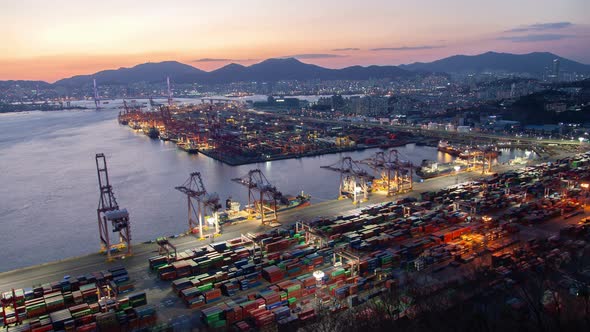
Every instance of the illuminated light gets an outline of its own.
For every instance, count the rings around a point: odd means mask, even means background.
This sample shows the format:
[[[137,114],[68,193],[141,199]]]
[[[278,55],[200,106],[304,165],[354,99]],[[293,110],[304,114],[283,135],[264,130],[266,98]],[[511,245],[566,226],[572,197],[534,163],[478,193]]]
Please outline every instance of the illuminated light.
[[[317,285],[318,287],[321,286],[323,279],[325,275],[325,273],[324,272],[320,270],[317,270],[313,272],[313,275],[316,280]]]

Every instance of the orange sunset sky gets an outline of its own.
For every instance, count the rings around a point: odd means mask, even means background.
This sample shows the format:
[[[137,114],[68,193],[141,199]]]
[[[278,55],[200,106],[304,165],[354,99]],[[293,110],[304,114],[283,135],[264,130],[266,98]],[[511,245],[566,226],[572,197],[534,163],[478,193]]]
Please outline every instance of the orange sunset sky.
[[[224,0],[142,0],[103,0],[99,1],[73,0],[20,0],[0,2],[0,80],[27,79],[54,81],[61,78],[147,62],[175,60],[206,70],[211,70],[232,62],[248,65],[272,57],[294,56],[305,62],[336,68],[359,64],[397,64],[434,60],[454,54],[475,54],[491,51],[522,53],[537,51],[548,51],[584,63],[590,63],[590,0],[496,0],[492,1],[442,0],[399,1],[395,0],[336,1]]]

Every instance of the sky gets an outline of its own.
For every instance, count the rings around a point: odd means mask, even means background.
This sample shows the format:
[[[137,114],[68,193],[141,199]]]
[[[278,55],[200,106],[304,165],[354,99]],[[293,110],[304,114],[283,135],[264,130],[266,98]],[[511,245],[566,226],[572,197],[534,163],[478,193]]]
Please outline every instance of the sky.
[[[358,0],[146,0],[21,0],[17,1],[1,0],[0,5],[0,80],[27,79],[54,81],[61,78],[150,62],[176,60],[204,70],[212,70],[232,62],[248,65],[268,58],[293,56],[305,62],[332,68],[340,68],[352,65],[394,65],[423,61],[430,61],[457,54],[476,54],[492,51],[516,53],[546,51],[590,65],[590,1],[586,0]]]

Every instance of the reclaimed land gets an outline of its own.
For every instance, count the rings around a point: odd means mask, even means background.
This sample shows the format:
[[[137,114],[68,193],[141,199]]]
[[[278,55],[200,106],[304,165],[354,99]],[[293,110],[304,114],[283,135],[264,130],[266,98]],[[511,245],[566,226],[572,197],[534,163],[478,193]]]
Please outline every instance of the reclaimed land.
[[[266,162],[270,161],[290,159],[325,155],[356,151],[361,151],[367,149],[381,148],[381,145],[358,145],[352,147],[338,148],[314,151],[298,154],[273,155],[269,158],[255,157],[250,158],[225,154],[217,152],[213,150],[198,150],[198,152],[206,156],[232,166],[236,166]],[[416,143],[412,141],[400,141],[393,144],[389,144],[387,148],[399,147],[407,144]]]

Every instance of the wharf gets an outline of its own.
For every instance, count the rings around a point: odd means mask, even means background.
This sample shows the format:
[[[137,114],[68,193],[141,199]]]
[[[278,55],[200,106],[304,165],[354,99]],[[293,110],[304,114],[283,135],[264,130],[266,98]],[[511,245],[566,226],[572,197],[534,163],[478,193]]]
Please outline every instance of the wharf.
[[[0,273],[0,290],[4,291],[13,288],[23,288],[45,283],[61,280],[65,275],[76,276],[110,268],[116,266],[122,266],[126,268],[137,290],[146,292],[149,303],[154,304],[157,308],[159,320],[164,321],[180,315],[189,315],[192,311],[185,308],[179,298],[171,292],[169,283],[157,279],[149,270],[147,262],[148,258],[157,255],[157,246],[153,243],[143,243],[134,245],[134,255],[121,260],[110,262],[105,262],[105,256],[98,253],[84,256],[71,258],[16,270]],[[348,211],[369,205],[398,199],[410,196],[419,196],[422,192],[438,190],[455,184],[456,176],[444,176],[431,179],[414,185],[414,191],[407,194],[390,197],[376,194],[371,197],[369,202],[354,207],[349,200],[336,200],[324,202],[301,208],[284,211],[278,214],[282,225],[289,225],[301,220],[307,220],[323,216],[343,215]],[[238,237],[242,234],[269,231],[269,226],[263,226],[256,220],[242,222],[225,228],[225,232],[215,241],[223,241]],[[208,244],[210,240],[200,241],[193,236],[187,235],[170,240],[179,251],[202,246]],[[482,176],[478,173],[466,173],[460,175],[462,181],[474,180]],[[495,169],[499,172],[508,171],[517,167],[502,165]]]
[[[99,253],[65,259],[58,261],[28,267],[0,273],[0,289],[29,287],[33,284],[39,284],[62,279],[64,275],[79,275],[104,269],[109,266],[120,265],[125,266],[131,275],[138,272],[147,272],[146,262],[148,258],[157,254],[157,245],[153,243],[141,243],[133,245],[134,255],[111,263],[105,262],[105,256]],[[456,176],[442,176],[414,184],[414,191],[406,194],[390,197],[376,194],[371,196],[370,200],[357,206],[353,206],[350,200],[334,200],[314,204],[310,206],[287,210],[279,213],[279,220],[282,225],[291,225],[300,220],[304,220],[322,216],[335,216],[356,208],[391,200],[396,200],[407,196],[418,197],[421,192],[431,191],[456,184]],[[256,219],[225,227],[223,234],[214,240],[221,241],[232,239],[249,232],[262,232],[270,230],[268,226],[262,226]],[[209,243],[205,241],[200,241],[194,236],[187,235],[172,239],[171,242],[181,251]],[[461,181],[472,180],[482,176],[478,173],[465,173],[461,175]],[[503,171],[513,167],[503,165]]]
[[[208,157],[232,166],[238,166],[242,165],[260,163],[272,161],[309,157],[310,157],[347,152],[362,151],[368,149],[372,149],[381,148],[381,145],[354,145],[356,146],[328,149],[324,150],[312,151],[296,154],[292,154],[272,155],[268,158],[262,158],[258,157],[250,158],[245,158],[217,152],[210,150],[198,150],[198,152]],[[394,148],[417,142],[408,140],[403,140],[388,145],[387,148]]]

